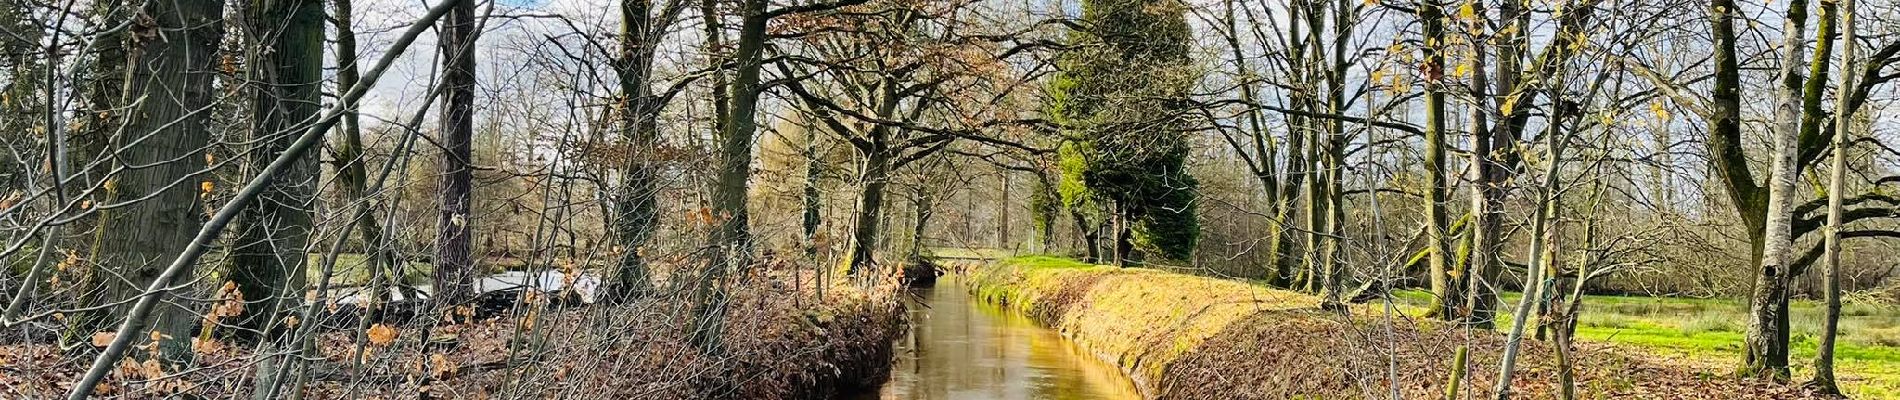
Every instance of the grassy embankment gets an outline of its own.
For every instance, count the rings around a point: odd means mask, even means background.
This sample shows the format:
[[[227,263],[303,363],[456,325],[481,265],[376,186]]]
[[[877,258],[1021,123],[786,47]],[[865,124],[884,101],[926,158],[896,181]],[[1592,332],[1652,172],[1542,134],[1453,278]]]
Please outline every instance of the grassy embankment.
[[[973,291],[986,300],[1001,302],[1059,330],[1083,346],[1128,372],[1149,397],[1190,399],[1340,397],[1385,397],[1393,387],[1405,398],[1442,397],[1450,377],[1452,355],[1461,344],[1470,348],[1469,365],[1460,386],[1483,394],[1491,388],[1503,339],[1495,333],[1447,327],[1405,316],[1417,313],[1414,306],[1400,304],[1393,315],[1376,306],[1358,306],[1351,317],[1319,311],[1312,296],[1240,282],[1145,270],[1094,266],[1050,256],[1015,258],[972,272]],[[1728,365],[1678,362],[1686,358],[1645,354],[1622,347],[1587,344],[1579,348],[1579,398],[1800,398],[1804,395],[1786,387],[1734,381],[1718,369]],[[1551,398],[1557,389],[1555,353],[1541,342],[1526,342],[1515,390],[1528,397]],[[1847,382],[1864,388],[1868,380]],[[1857,374],[1850,364],[1842,372]]]
[[[1578,328],[1578,337],[1585,340],[1666,352],[1702,363],[1711,368],[1731,367],[1740,362],[1743,333],[1746,329],[1747,309],[1741,300],[1627,296],[1592,296],[1586,296]],[[1900,311],[1888,306],[1848,304],[1843,306],[1840,337],[1837,343],[1837,367],[1845,390],[1857,398],[1900,398]],[[1811,301],[1798,301],[1791,305],[1795,370],[1796,377],[1805,377],[1809,374],[1823,319],[1822,304]],[[1396,293],[1398,302],[1412,306],[1423,306],[1429,302],[1429,292],[1409,290]],[[1516,304],[1518,293],[1507,293],[1502,297],[1506,304]],[[1501,327],[1508,328],[1509,322],[1506,314]]]

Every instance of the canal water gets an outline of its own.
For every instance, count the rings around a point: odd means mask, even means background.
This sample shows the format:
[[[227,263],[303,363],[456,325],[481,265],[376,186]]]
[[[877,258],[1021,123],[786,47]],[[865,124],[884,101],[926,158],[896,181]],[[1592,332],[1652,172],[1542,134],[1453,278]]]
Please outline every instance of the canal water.
[[[896,343],[896,358],[891,377],[877,392],[861,395],[858,400],[1056,399],[1097,400],[1141,399],[1132,382],[1115,367],[1101,361],[1057,333],[1015,312],[980,301],[969,294],[965,286],[953,276],[941,280],[935,288],[918,289],[907,305],[911,323],[910,332]]]

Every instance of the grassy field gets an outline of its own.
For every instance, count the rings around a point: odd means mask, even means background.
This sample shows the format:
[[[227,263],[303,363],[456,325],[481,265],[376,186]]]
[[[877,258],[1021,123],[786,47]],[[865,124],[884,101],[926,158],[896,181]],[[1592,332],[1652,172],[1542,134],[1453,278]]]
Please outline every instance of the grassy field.
[[[1741,342],[1748,318],[1744,301],[1733,299],[1703,299],[1627,296],[1586,296],[1578,328],[1578,337],[1585,340],[1610,343],[1688,356],[1716,365],[1725,363],[1739,365],[1741,361]],[[1837,370],[1845,390],[1857,398],[1900,398],[1900,310],[1889,307],[1848,304],[1842,310],[1841,335],[1837,343]],[[1812,360],[1823,320],[1822,304],[1810,301],[1799,301],[1791,305],[1795,372],[1796,379],[1806,379],[1811,373]],[[1410,289],[1394,295],[1401,303],[1422,307],[1429,302],[1430,293]],[[1520,296],[1516,293],[1506,293],[1503,297],[1506,307],[1514,305]],[[1510,327],[1509,315],[1500,315],[1500,330]]]

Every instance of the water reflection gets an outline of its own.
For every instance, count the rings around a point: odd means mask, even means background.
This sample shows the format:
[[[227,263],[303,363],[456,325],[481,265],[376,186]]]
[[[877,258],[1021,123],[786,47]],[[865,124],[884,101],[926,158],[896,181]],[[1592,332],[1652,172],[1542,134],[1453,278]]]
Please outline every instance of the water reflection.
[[[1023,316],[996,306],[975,301],[959,282],[947,278],[934,289],[921,289],[917,293],[925,305],[910,304],[912,331],[897,344],[898,358],[893,368],[892,379],[876,393],[864,395],[861,399],[946,400],[965,399],[1110,399],[1140,399],[1132,382],[1113,367],[1096,359],[1052,330],[1043,327]]]

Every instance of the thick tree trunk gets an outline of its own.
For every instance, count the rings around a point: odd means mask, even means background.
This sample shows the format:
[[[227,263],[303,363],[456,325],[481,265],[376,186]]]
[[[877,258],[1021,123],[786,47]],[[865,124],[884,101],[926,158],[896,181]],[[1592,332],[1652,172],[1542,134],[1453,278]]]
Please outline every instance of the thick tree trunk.
[[[230,277],[247,302],[240,326],[246,329],[239,336],[254,340],[273,338],[279,333],[280,315],[299,306],[303,297],[308,275],[305,270],[319,171],[317,156],[300,159],[272,179],[273,185],[240,214]],[[250,151],[247,170],[261,170],[293,143],[319,113],[324,45],[324,11],[319,0],[251,1],[247,8],[248,36],[252,41],[250,79],[254,84],[251,134],[256,143]]]
[[[1321,268],[1324,280],[1321,290],[1323,297],[1322,304],[1324,308],[1345,311],[1344,286],[1349,272],[1342,259],[1345,234],[1345,205],[1344,188],[1346,147],[1350,139],[1345,129],[1345,121],[1338,119],[1328,119],[1326,124],[1327,140],[1324,157],[1325,176],[1324,197],[1326,213],[1324,243],[1321,247]],[[1346,110],[1346,53],[1348,46],[1344,41],[1350,34],[1353,14],[1343,0],[1335,3],[1332,24],[1334,41],[1330,61],[1326,64],[1333,67],[1325,71],[1328,113],[1341,116]]]
[[[1271,265],[1273,276],[1270,283],[1283,288],[1292,288],[1295,284],[1295,267],[1297,258],[1292,253],[1295,247],[1294,218],[1299,215],[1295,211],[1303,204],[1300,200],[1299,191],[1304,182],[1305,144],[1301,129],[1296,127],[1288,130],[1288,143],[1293,146],[1287,150],[1288,162],[1285,171],[1285,179],[1280,180],[1275,199],[1274,216],[1268,239],[1269,253],[1273,260]]]
[[[108,176],[93,248],[93,260],[116,276],[98,280],[105,288],[87,303],[98,306],[139,296],[145,287],[159,279],[177,250],[187,247],[203,223],[201,187],[204,153],[210,141],[207,110],[214,96],[212,85],[216,72],[214,55],[223,36],[223,2],[215,0],[182,0],[147,3],[138,21],[130,26],[123,65],[140,65],[129,72],[125,96],[119,103],[131,107],[125,115],[125,129],[111,136],[108,148],[114,159],[114,173]],[[192,352],[187,341],[199,318],[173,301],[160,307],[154,323],[124,334],[157,331],[167,336],[159,342],[157,355],[169,365],[190,359]],[[102,322],[126,318],[131,305],[111,306]],[[190,274],[177,274],[178,279],[166,284],[182,284]]]
[[[620,301],[643,295],[652,288],[650,273],[643,254],[644,248],[658,225],[659,168],[654,151],[659,145],[657,117],[661,103],[651,94],[650,81],[656,36],[652,31],[660,25],[671,21],[670,15],[664,15],[656,22],[650,16],[652,9],[650,0],[623,0],[620,5],[622,22],[620,53],[613,64],[619,81],[616,128],[628,151],[615,197],[615,211],[612,222],[614,236],[620,249],[619,258],[605,291],[609,299]]]
[[[1275,258],[1273,267],[1278,286],[1291,289],[1297,288],[1305,275],[1298,269],[1305,259],[1294,254],[1299,244],[1295,242],[1297,218],[1301,215],[1297,210],[1303,206],[1303,190],[1307,174],[1310,170],[1307,161],[1310,146],[1307,141],[1307,118],[1297,115],[1289,115],[1285,118],[1287,135],[1285,143],[1291,147],[1285,151],[1287,159],[1283,173],[1284,178],[1280,179],[1275,200],[1273,229],[1269,231],[1269,253]],[[1304,12],[1308,12],[1301,2],[1296,2],[1289,7],[1287,37],[1300,38]],[[1288,96],[1294,108],[1309,109],[1312,103],[1309,91],[1295,91]],[[1305,45],[1293,45],[1288,51],[1288,60],[1294,60],[1295,67],[1305,68]],[[1293,79],[1298,84],[1308,76],[1300,74]]]
[[[112,159],[113,142],[125,123],[125,93],[127,89],[128,29],[102,31],[85,57],[92,61],[82,77],[76,79],[82,93],[84,111],[74,116],[75,126],[70,137],[69,165],[80,167],[73,177],[73,187],[99,187],[119,163],[114,161],[94,162]],[[69,321],[62,343],[81,343],[96,331],[103,329],[110,323],[102,312],[75,314]],[[131,19],[132,10],[121,0],[101,0],[91,3],[91,18],[103,24],[118,24]],[[70,246],[95,260],[102,254],[95,246],[102,238],[96,230],[73,229]],[[85,273],[77,275],[78,287],[97,289],[113,285],[106,274]],[[104,226],[106,222],[96,219],[108,216],[110,211],[74,222],[75,226]]]
[[[1084,262],[1093,264],[1102,262],[1099,239],[1100,227],[1094,226],[1090,226],[1086,218],[1080,210],[1071,209],[1069,213],[1081,239],[1085,253]]]
[[[301,306],[307,284],[306,256],[313,229],[312,215],[319,183],[318,157],[303,157],[271,178],[272,185],[240,214],[230,277],[247,303],[240,324],[240,338],[265,341],[265,353],[276,353],[296,345],[295,338],[284,337],[288,330],[281,317]],[[261,171],[297,140],[319,114],[324,49],[324,12],[320,0],[252,1],[246,9],[251,52],[250,73],[254,86],[251,134],[256,143],[250,151],[248,169]],[[268,397],[269,389],[282,385],[280,369],[289,364],[285,357],[266,357],[258,363],[256,386],[259,400]]]
[[[444,101],[441,117],[440,142],[443,147],[441,193],[433,282],[433,302],[439,306],[459,306],[473,299],[475,293],[475,272],[472,256],[472,158],[473,117],[476,83],[476,9],[473,0],[457,0],[439,27],[443,64]]]
[[[874,258],[881,228],[880,224],[883,217],[884,194],[888,185],[891,162],[888,152],[880,148],[876,148],[864,154],[865,160],[861,170],[857,209],[847,267],[847,275],[854,277],[866,277],[878,264]]]
[[[1795,181],[1801,168],[1795,162],[1803,112],[1802,79],[1798,74],[1799,67],[1806,59],[1805,29],[1807,0],[1795,0],[1790,3],[1784,25],[1784,63],[1778,76],[1777,106],[1771,138],[1773,154],[1769,178],[1761,261],[1756,271],[1754,291],[1750,298],[1750,318],[1745,339],[1746,348],[1744,373],[1775,380],[1786,380],[1789,374],[1788,287],[1792,279],[1792,211],[1791,204],[1796,194]],[[1820,41],[1826,44],[1830,37]]]

